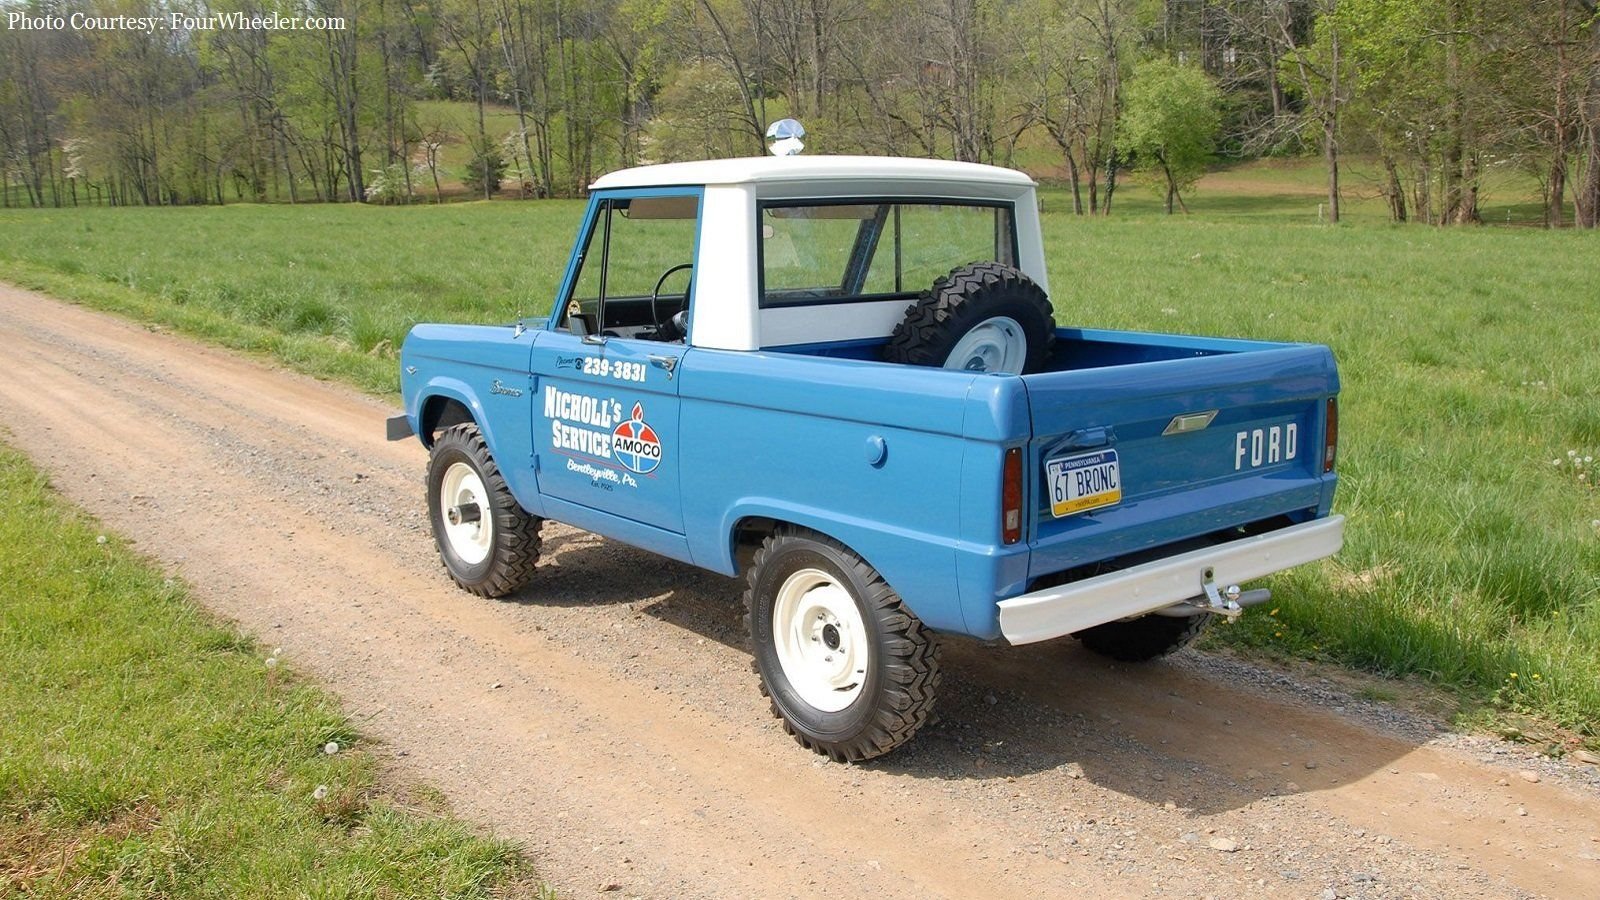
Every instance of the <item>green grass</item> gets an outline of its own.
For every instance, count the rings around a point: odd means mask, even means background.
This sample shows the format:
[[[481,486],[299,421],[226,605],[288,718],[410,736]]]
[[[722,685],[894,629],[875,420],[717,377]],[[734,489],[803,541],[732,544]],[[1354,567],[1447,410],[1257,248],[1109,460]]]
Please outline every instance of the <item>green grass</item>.
[[[184,587],[161,574],[63,503],[18,453],[0,448],[0,624],[0,895],[51,898],[150,896],[209,897],[315,896],[485,897],[532,884],[516,849],[507,843],[481,838],[460,822],[396,802],[377,782],[376,763],[330,696],[280,666],[268,672],[264,652],[234,630],[214,624],[187,598]],[[331,740],[341,748],[330,756],[323,747]]]
[[[501,322],[548,310],[559,272],[565,265],[581,201],[549,201],[541,203],[470,203],[384,208],[349,205],[232,205],[227,207],[0,210],[0,278],[135,318],[166,325],[234,348],[269,354],[312,374],[344,380],[376,393],[395,389],[397,349],[411,325],[422,320]]]
[[[1316,225],[1316,164],[1269,164],[1213,174],[1191,201],[1192,216],[1161,217],[1154,194],[1134,186],[1118,194],[1119,213],[1108,219],[1075,217],[1066,192],[1046,190],[1044,225],[1058,320],[1064,324],[1328,343],[1339,358],[1343,380],[1339,510],[1349,516],[1347,549],[1335,561],[1275,578],[1279,613],[1251,615],[1227,633],[1232,642],[1399,674],[1418,673],[1478,701],[1529,710],[1591,734],[1600,724],[1600,497],[1593,480],[1551,460],[1600,454],[1600,305],[1594,302],[1594,261],[1600,258],[1600,234],[1520,228],[1439,229],[1383,224],[1381,210],[1335,227]],[[181,210],[12,211],[0,213],[0,278],[275,356],[295,367],[381,392],[395,389],[394,347],[415,321],[500,322],[547,311],[581,208],[574,202],[462,204],[441,208],[257,207]],[[1509,183],[1494,202],[1526,201]]]

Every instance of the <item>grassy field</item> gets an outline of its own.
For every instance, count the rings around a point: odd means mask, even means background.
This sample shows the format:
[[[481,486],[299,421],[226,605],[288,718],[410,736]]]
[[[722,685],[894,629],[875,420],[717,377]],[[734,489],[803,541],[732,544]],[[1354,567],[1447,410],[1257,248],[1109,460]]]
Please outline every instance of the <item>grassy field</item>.
[[[1600,725],[1600,496],[1584,458],[1600,455],[1600,305],[1594,301],[1600,235],[1519,228],[1436,229],[1385,224],[1358,199],[1347,225],[1317,226],[1315,166],[1264,165],[1213,174],[1190,201],[1193,216],[1159,217],[1154,196],[1138,187],[1118,194],[1119,214],[1108,219],[1075,218],[1065,192],[1046,191],[1044,226],[1058,320],[1066,324],[1322,342],[1333,346],[1344,376],[1340,510],[1350,516],[1348,547],[1336,561],[1279,577],[1277,614],[1257,614],[1227,633],[1231,642],[1434,680],[1476,703],[1532,711],[1589,735]],[[0,278],[276,356],[306,371],[389,392],[397,381],[393,352],[410,323],[423,320],[500,321],[547,310],[581,208],[575,201],[377,209],[344,207],[0,212]],[[1527,200],[1508,186],[1499,203]]]
[[[207,618],[174,583],[66,506],[18,453],[0,447],[0,616],[0,896],[75,898],[150,896],[486,897],[538,892],[514,847],[476,836],[467,826],[429,810],[441,804],[421,792],[401,802],[376,781],[376,764],[332,698],[294,675],[289,664],[266,666],[269,651]]]

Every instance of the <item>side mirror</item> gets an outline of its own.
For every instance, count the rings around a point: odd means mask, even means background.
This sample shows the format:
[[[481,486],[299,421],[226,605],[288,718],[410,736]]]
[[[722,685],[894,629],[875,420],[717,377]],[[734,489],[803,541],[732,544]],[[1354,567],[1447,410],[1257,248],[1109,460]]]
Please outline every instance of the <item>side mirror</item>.
[[[594,317],[583,313],[581,305],[575,299],[567,306],[566,329],[573,335],[587,340],[597,335],[599,331],[598,324]]]

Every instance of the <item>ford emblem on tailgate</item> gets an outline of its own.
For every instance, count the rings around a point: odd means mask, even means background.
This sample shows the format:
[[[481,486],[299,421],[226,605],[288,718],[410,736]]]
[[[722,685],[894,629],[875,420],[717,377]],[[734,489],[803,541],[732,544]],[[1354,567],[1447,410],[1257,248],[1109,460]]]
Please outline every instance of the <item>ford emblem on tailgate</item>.
[[[1219,412],[1214,409],[1202,412],[1183,414],[1174,417],[1162,432],[1163,436],[1201,431],[1210,425]]]

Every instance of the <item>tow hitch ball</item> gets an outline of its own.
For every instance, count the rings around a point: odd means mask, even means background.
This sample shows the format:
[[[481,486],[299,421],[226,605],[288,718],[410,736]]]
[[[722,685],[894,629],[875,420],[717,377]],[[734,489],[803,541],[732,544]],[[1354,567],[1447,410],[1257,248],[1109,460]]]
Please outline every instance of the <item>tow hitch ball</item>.
[[[446,520],[450,525],[457,526],[467,523],[479,522],[481,515],[481,511],[479,505],[475,503],[467,503],[448,508],[445,513]]]
[[[1186,617],[1201,613],[1207,613],[1221,616],[1231,623],[1241,615],[1246,607],[1266,602],[1271,596],[1269,589],[1242,591],[1237,584],[1219,589],[1214,578],[1214,572],[1210,567],[1203,571],[1203,596],[1197,596],[1170,607],[1155,611],[1159,614],[1176,617]]]

